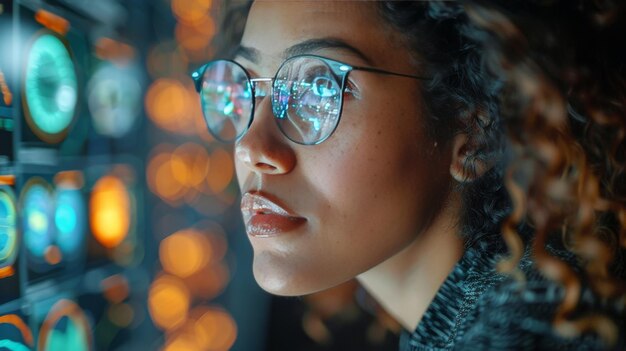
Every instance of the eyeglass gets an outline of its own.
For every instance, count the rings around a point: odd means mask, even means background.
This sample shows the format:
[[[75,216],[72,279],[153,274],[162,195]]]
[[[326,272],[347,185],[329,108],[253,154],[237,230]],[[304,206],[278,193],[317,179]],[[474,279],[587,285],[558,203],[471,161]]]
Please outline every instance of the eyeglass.
[[[427,78],[392,72],[370,67],[353,66],[346,63],[315,55],[296,55],[284,61],[273,78],[250,78],[248,71],[235,61],[222,59],[209,62],[191,74],[200,95],[203,115],[210,132],[216,139],[225,142],[231,142],[242,137],[252,124],[256,100],[268,95],[264,89],[258,88],[258,84],[264,82],[271,84],[271,104],[276,123],[283,134],[293,142],[304,145],[313,145],[318,144],[329,138],[337,127],[341,117],[347,78],[350,72],[356,70],[423,80]]]

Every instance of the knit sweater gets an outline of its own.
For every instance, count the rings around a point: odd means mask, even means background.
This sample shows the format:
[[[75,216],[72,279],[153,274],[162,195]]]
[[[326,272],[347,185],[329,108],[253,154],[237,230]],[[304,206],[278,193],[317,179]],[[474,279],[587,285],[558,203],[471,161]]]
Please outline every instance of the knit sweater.
[[[624,326],[624,312],[609,308],[609,313],[620,329],[617,345],[610,348],[603,344],[596,334],[583,334],[573,338],[565,338],[557,334],[551,324],[556,311],[564,297],[564,289],[558,284],[543,277],[536,269],[528,252],[524,256],[519,264],[526,277],[524,282],[496,271],[495,264],[507,252],[506,247],[498,235],[487,238],[483,238],[474,245],[468,248],[440,288],[414,332],[403,332],[400,338],[400,351],[473,350],[626,350]],[[582,294],[581,303],[594,310],[602,309],[607,311],[606,306],[599,306],[588,289]],[[574,258],[562,252],[557,254],[567,260]]]

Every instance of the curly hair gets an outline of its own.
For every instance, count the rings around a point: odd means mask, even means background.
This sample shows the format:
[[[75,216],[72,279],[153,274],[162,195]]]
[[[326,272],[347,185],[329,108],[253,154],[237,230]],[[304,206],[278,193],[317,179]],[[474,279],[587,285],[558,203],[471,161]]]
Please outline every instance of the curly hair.
[[[625,273],[626,221],[626,145],[626,68],[618,46],[626,32],[625,6],[609,1],[547,1],[381,2],[378,9],[385,20],[403,34],[407,46],[427,64],[420,66],[436,79],[424,88],[423,95],[434,136],[445,138],[460,130],[469,133],[474,149],[473,156],[494,165],[491,171],[463,188],[463,231],[468,242],[479,240],[481,234],[497,230],[501,232],[510,249],[510,257],[499,264],[500,271],[515,272],[526,245],[530,245],[538,269],[546,276],[564,285],[566,295],[555,316],[554,324],[562,333],[594,331],[610,343],[617,337],[610,318],[594,312],[573,316],[580,298],[582,284],[586,281],[601,299],[617,301],[622,311],[626,304]],[[583,272],[547,252],[546,244],[557,239],[576,256]]]

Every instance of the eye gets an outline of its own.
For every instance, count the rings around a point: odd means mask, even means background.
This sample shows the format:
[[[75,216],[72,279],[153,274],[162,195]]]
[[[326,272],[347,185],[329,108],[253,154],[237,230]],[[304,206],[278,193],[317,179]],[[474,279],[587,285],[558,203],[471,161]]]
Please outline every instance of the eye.
[[[346,98],[354,98],[359,99],[362,97],[358,88],[352,81],[348,80],[346,82],[346,86],[343,93],[345,99]]]
[[[338,94],[337,84],[332,80],[327,77],[316,77],[312,83],[312,92],[319,97],[332,97]]]

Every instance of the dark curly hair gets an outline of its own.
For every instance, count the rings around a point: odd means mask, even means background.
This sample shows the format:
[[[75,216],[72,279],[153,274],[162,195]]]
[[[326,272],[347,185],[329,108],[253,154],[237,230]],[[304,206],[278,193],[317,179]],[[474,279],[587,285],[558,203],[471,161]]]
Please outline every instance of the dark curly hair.
[[[378,6],[382,17],[402,34],[408,47],[424,62],[420,67],[436,78],[422,91],[434,136],[447,139],[456,132],[463,131],[470,135],[474,158],[494,165],[490,172],[462,188],[464,205],[463,231],[469,244],[488,232],[501,231],[510,249],[510,259],[500,262],[501,271],[514,272],[526,246],[530,244],[536,265],[544,275],[564,285],[566,289],[565,298],[555,317],[555,325],[562,330],[595,331],[608,342],[615,340],[615,328],[603,328],[612,320],[594,312],[571,319],[579,301],[583,282],[588,282],[601,299],[617,301],[622,311],[626,302],[625,278],[626,216],[626,105],[626,68],[620,45],[626,32],[626,8],[621,2],[575,1],[538,1],[380,2]],[[545,245],[557,241],[575,255],[582,271],[548,253]],[[473,167],[471,158],[466,167]]]

